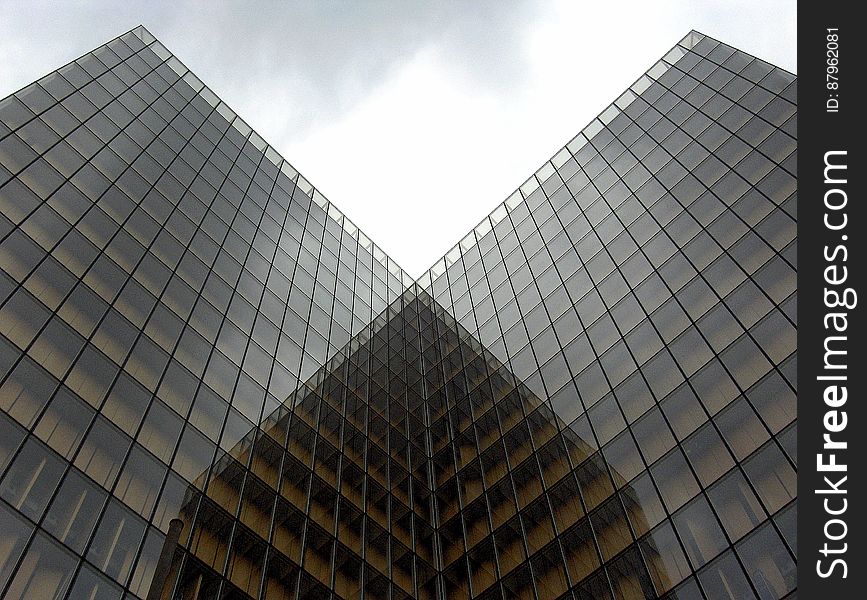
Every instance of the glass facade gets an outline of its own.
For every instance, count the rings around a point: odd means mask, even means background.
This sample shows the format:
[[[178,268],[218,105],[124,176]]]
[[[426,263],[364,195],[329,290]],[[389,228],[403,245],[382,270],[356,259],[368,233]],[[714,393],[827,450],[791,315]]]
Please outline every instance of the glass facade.
[[[695,31],[689,34],[423,276],[415,282],[143,28],[136,28],[0,102],[0,596],[7,598],[290,599],[322,598],[761,599],[795,597],[796,77]]]

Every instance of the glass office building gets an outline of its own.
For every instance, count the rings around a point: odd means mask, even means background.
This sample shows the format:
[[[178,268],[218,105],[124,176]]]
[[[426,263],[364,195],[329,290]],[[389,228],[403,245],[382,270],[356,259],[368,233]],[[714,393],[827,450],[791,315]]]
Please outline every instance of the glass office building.
[[[141,26],[0,101],[0,598],[294,599],[763,599],[795,597],[796,79],[793,75],[697,32],[691,32],[417,281],[409,276]]]

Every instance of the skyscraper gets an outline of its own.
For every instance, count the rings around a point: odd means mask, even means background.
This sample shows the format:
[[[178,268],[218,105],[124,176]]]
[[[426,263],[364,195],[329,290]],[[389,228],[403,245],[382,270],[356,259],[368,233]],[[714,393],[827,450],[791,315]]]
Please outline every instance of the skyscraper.
[[[415,282],[141,26],[0,101],[0,468],[0,596],[8,598],[383,598],[678,598],[794,598],[795,577],[796,77],[695,31],[691,32],[424,275]]]

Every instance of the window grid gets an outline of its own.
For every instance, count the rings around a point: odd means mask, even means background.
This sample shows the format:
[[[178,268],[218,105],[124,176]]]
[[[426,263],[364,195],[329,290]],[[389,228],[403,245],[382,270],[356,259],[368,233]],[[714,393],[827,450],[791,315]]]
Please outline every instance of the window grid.
[[[143,28],[135,29],[0,102],[0,357],[0,448],[0,517],[13,539],[0,564],[0,591],[7,595],[145,597],[172,517],[184,522],[163,597],[498,598],[792,597],[794,593],[796,206],[795,76],[693,31],[415,284],[410,278]]]

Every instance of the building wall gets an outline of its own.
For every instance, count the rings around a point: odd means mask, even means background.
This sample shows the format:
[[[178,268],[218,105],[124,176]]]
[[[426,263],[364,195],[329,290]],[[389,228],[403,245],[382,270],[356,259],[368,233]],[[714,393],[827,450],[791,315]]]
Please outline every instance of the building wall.
[[[699,583],[709,597],[782,597],[794,588],[796,464],[796,82],[793,75],[693,31],[419,280],[425,288],[540,398],[546,398],[557,417],[597,451],[612,474],[603,495],[583,498],[592,522],[620,522],[621,536],[612,540],[599,539],[594,561],[610,564],[632,539],[660,548],[669,574],[666,582],[648,564],[658,594],[685,578],[676,597],[697,598]],[[647,523],[632,523],[620,489],[627,484],[637,496]],[[587,597],[609,597],[605,574]],[[644,597],[613,586],[616,597]]]
[[[2,101],[0,105],[0,298],[0,353],[3,480],[0,486],[4,539],[0,548],[0,597],[51,597],[72,585],[71,598],[81,598],[97,588],[110,596],[122,586],[143,598],[170,519],[177,516],[188,488],[256,426],[337,350],[403,291],[402,272],[143,28],[139,28],[84,56]]]
[[[796,210],[794,76],[693,31],[424,276],[417,285],[142,27],[135,29],[0,102],[0,518],[0,597],[146,597],[171,519],[184,522],[163,597],[521,598],[782,598],[794,590]]]

